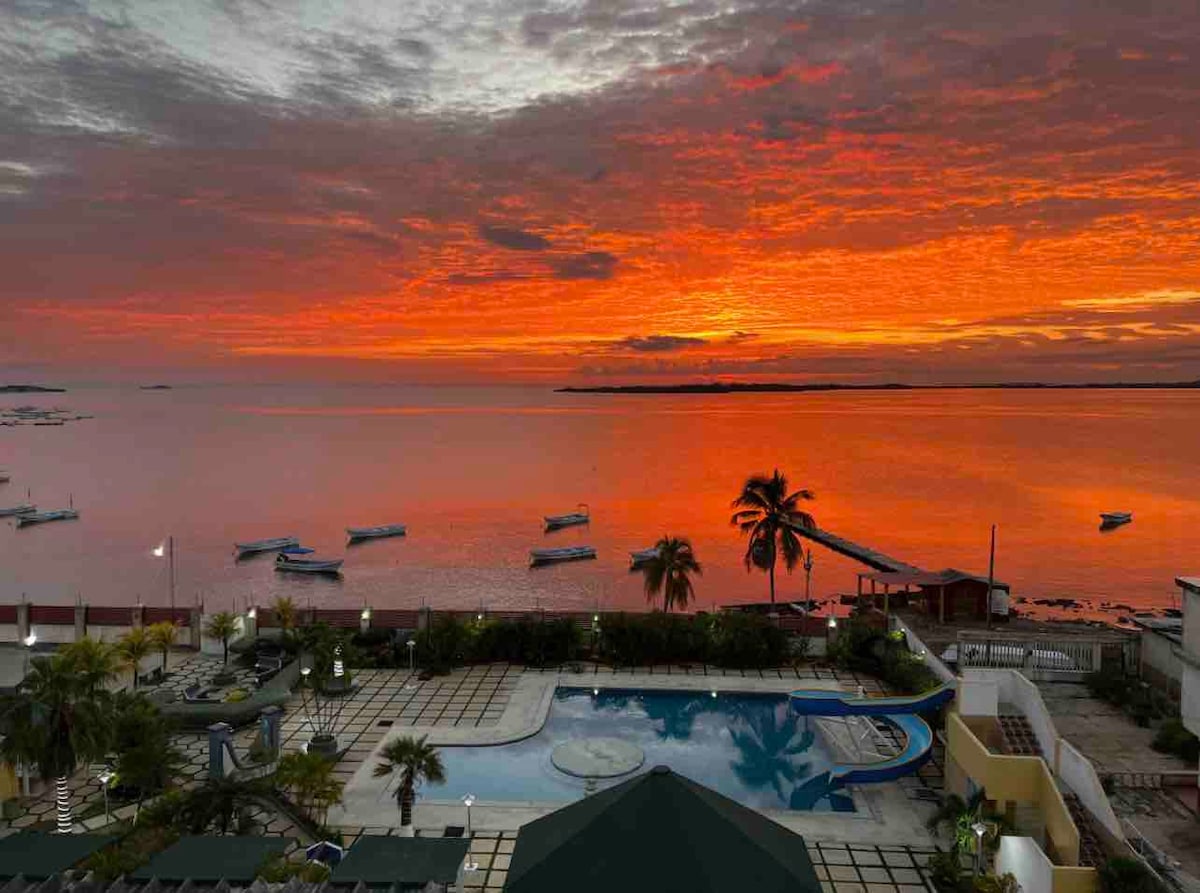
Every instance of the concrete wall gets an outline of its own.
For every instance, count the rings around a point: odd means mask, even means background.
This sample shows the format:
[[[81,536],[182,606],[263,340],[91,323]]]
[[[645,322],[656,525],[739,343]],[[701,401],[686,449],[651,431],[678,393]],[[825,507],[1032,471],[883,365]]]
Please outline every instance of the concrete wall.
[[[0,642],[13,643],[19,641],[18,628],[16,624],[0,624]]]
[[[1023,893],[1053,893],[1053,866],[1034,840],[1028,837],[1002,836],[994,865],[997,874],[1012,874],[1017,880]]]
[[[1183,642],[1185,653],[1181,655],[1183,661],[1182,674],[1181,709],[1182,719],[1186,727],[1194,734],[1200,735],[1200,594],[1184,586],[1181,590],[1183,597],[1184,620],[1183,625]]]
[[[1141,635],[1140,651],[1141,671],[1144,678],[1165,691],[1172,697],[1178,697],[1183,674],[1183,664],[1177,653],[1177,646],[1175,642],[1154,630],[1143,629]]]
[[[1049,844],[1053,847],[1059,865],[1078,865],[1080,840],[1079,833],[1046,763],[1038,757],[993,754],[974,734],[959,713],[950,713],[947,719],[947,767],[953,762],[956,776],[947,771],[947,781],[961,777],[969,778],[973,784],[986,789],[989,800],[1039,808]]]
[[[1109,842],[1119,845],[1124,839],[1120,823],[1115,814],[1092,763],[1065,739],[1060,737],[1038,688],[1020,673],[1012,670],[967,669],[959,686],[969,688],[991,684],[996,684],[999,701],[1016,707],[1028,720],[1052,772],[1076,795],[1095,821],[1110,838]]]

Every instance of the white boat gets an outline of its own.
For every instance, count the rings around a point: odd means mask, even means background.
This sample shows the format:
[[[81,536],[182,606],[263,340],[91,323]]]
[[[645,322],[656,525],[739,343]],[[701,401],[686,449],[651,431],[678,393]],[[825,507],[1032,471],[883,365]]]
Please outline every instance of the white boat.
[[[17,528],[31,525],[61,520],[75,519],[79,517],[78,511],[73,509],[66,509],[41,512],[30,512],[16,515]]]
[[[630,552],[631,564],[631,569],[637,569],[649,562],[655,559],[659,556],[659,551],[657,547],[652,547]]]
[[[239,556],[264,552],[279,551],[285,548],[299,546],[298,537],[288,536],[241,543],[235,543],[235,549]]]
[[[589,546],[569,546],[556,548],[534,549],[530,551],[530,566],[538,566],[547,564],[579,560],[592,559],[596,557],[596,548]]]
[[[275,567],[276,571],[284,571],[315,574],[338,574],[343,564],[343,559],[320,559],[296,557],[292,555],[279,554],[276,560]]]
[[[25,515],[36,512],[36,506],[30,503],[24,503],[14,506],[0,508],[0,517],[6,517],[18,515]]]
[[[1128,523],[1133,520],[1133,516],[1132,512],[1116,511],[1118,512],[1101,512],[1100,516],[1104,524],[1112,525]]]
[[[560,515],[544,516],[545,529],[548,531],[560,529],[566,527],[588,524],[590,519],[587,505],[582,503],[578,506],[582,511],[574,512]]]
[[[401,524],[391,524],[369,527],[349,527],[345,529],[351,540],[358,540],[389,537],[406,535],[406,526]]]

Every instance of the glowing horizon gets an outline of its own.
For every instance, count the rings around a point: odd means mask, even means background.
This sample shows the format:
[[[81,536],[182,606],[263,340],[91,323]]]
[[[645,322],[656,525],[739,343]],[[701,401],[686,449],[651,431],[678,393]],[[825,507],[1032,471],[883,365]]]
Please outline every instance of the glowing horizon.
[[[875,0],[853,8],[828,0],[785,9],[764,0],[673,4],[463,0],[446,8],[196,3],[169,12],[150,2],[99,3],[84,11],[64,1],[0,10],[0,79],[11,102],[0,111],[0,261],[0,365],[50,374],[99,367],[245,375],[317,370],[342,378],[587,383],[714,379],[847,381],[1182,380],[1200,376],[1200,27],[1186,2],[1160,4],[1153,19],[1059,0],[1030,22],[1020,10],[973,2],[938,11],[903,0]]]

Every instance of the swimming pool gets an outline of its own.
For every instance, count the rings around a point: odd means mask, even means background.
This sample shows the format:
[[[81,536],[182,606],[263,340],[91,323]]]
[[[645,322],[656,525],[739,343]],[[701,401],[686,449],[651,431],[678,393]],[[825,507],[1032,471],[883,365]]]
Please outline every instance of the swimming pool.
[[[661,763],[747,806],[760,809],[811,808],[817,810],[853,811],[853,801],[843,792],[821,797],[814,807],[797,794],[804,782],[828,770],[835,761],[823,746],[812,719],[791,713],[787,695],[695,692],[621,689],[557,688],[545,726],[533,737],[507,745],[441,748],[448,784],[423,788],[422,796],[432,800],[455,799],[469,792],[482,801],[568,802],[585,795],[585,782],[560,771],[550,762],[553,749],[567,740],[596,737],[616,738],[638,745],[646,756],[641,772]],[[613,785],[631,776],[595,781],[597,788]]]

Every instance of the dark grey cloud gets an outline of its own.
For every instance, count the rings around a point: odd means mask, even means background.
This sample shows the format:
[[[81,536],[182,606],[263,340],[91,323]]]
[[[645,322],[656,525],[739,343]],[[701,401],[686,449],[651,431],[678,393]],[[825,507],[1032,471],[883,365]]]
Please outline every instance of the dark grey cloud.
[[[524,251],[542,251],[552,248],[551,242],[544,237],[528,231],[512,227],[487,224],[479,224],[478,229],[479,236],[487,241],[505,248]]]
[[[551,263],[555,272],[555,278],[566,280],[606,280],[614,276],[619,259],[611,253],[600,251],[589,251],[552,259]]]
[[[644,336],[630,336],[616,343],[618,347],[646,353],[669,353],[704,346],[707,342],[702,338],[661,334],[653,334]]]

